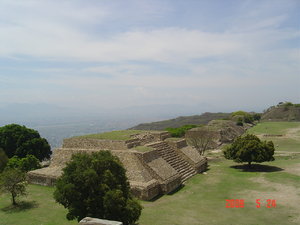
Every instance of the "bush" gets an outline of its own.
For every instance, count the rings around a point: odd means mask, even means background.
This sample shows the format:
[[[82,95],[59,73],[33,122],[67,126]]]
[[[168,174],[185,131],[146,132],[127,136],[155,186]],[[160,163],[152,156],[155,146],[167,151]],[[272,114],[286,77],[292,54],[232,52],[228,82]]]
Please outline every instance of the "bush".
[[[255,119],[254,120],[254,115],[252,115],[249,113],[242,111],[238,111],[234,112],[231,114],[232,118],[238,118],[238,119],[242,118],[242,122],[247,123],[253,123]]]
[[[238,121],[237,119],[236,125],[241,126],[243,126],[243,119],[242,118],[238,118]]]
[[[288,107],[293,106],[293,103],[291,102],[287,102],[282,105]]]
[[[253,116],[254,121],[259,121],[261,118],[261,114],[257,113],[256,112]]]
[[[184,137],[186,132],[186,131],[191,129],[197,127],[197,125],[184,125],[184,126],[177,128],[166,128],[165,130],[169,132],[170,132],[172,137]]]
[[[6,167],[9,168],[13,168],[18,169],[24,172],[28,172],[28,171],[36,169],[41,168],[40,162],[39,161],[35,156],[31,155],[28,155],[24,158],[20,158],[16,156],[13,157],[9,159],[7,164]]]
[[[57,180],[56,189],[54,193],[54,199],[68,209],[67,220],[77,219],[78,221],[87,216],[112,220],[122,221],[124,225],[131,224],[138,220],[141,213],[142,208],[138,202],[131,196],[129,184],[123,167],[120,161],[108,151],[102,151],[91,154],[81,153],[73,155],[71,160],[63,170],[62,176]]]

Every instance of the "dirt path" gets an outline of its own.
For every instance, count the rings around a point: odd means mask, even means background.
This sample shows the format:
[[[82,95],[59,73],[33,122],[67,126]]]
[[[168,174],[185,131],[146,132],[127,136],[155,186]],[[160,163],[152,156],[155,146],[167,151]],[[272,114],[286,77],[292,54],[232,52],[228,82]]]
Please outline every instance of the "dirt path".
[[[257,196],[260,196],[261,202],[266,202],[267,199],[276,199],[277,207],[283,207],[289,213],[291,218],[291,222],[295,223],[300,224],[300,213],[299,215],[300,207],[299,203],[300,201],[300,189],[292,185],[286,183],[282,184],[268,181],[262,176],[253,179],[252,178],[253,182],[259,183],[265,187],[269,189],[269,191],[265,191],[247,190],[240,192],[239,195],[243,197],[247,202],[253,201],[253,198],[257,198]],[[253,207],[257,207],[254,204]]]

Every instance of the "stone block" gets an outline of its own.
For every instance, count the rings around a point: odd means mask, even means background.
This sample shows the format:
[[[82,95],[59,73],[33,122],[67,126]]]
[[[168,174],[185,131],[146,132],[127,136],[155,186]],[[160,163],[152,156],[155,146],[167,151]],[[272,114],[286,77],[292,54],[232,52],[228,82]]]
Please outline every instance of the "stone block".
[[[88,217],[86,217],[80,221],[79,224],[80,225],[123,225],[123,223],[118,221],[114,221],[101,219]]]

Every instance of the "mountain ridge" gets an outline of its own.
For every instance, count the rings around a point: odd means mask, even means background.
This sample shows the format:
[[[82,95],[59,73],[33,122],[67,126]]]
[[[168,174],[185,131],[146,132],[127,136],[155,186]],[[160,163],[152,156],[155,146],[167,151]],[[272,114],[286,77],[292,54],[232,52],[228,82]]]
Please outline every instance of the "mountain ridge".
[[[215,113],[205,112],[200,115],[184,116],[177,117],[173,119],[159,121],[155,122],[147,123],[142,123],[130,128],[127,129],[132,130],[163,130],[167,128],[176,128],[180,127],[184,125],[191,124],[197,125],[206,124],[212,120],[229,118],[228,117],[232,114],[230,113],[220,113],[222,112]]]

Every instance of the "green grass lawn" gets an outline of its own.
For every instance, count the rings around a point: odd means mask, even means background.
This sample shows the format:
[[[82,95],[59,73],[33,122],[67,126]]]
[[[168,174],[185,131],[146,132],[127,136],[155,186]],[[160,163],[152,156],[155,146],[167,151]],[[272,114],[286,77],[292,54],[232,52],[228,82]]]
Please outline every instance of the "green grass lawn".
[[[10,196],[7,194],[2,194],[0,197],[0,225],[65,225],[78,224],[77,221],[71,221],[71,222],[66,219],[66,210],[60,205],[56,203],[52,196],[54,189],[53,187],[47,187],[36,185],[28,185],[28,195],[19,199],[20,207],[11,207]]]
[[[138,130],[122,130],[118,131],[115,131],[107,132],[96,134],[91,134],[82,136],[74,137],[77,138],[87,138],[100,139],[117,140],[128,140],[130,139],[130,135],[139,134],[144,132],[146,131]]]
[[[167,195],[160,198],[153,202],[143,202],[144,208],[140,221],[141,225],[177,225],[185,224],[196,225],[203,224],[207,225],[224,224],[243,224],[247,225],[254,224],[262,225],[266,224],[300,224],[300,220],[298,213],[300,210],[300,169],[300,154],[293,154],[282,156],[275,156],[276,160],[271,162],[266,162],[259,165],[252,171],[243,171],[241,164],[237,164],[232,161],[225,160],[219,152],[215,157],[220,157],[209,162],[209,169],[206,175],[202,174],[197,175],[190,179],[183,188],[172,195]],[[287,129],[294,128],[300,128],[300,123],[270,122],[260,124],[248,131],[251,133],[260,134],[287,134]],[[278,145],[275,150],[290,152],[299,152],[300,140],[300,135],[291,138],[268,137]],[[225,208],[226,199],[244,199],[245,203],[245,208]],[[267,208],[267,199],[275,199],[276,203],[276,208]],[[256,208],[256,199],[261,199],[261,208]]]
[[[259,123],[254,127],[249,130],[249,132],[250,132],[257,135],[258,134],[264,134],[279,135],[283,135],[285,134],[287,129],[294,128],[300,128],[300,122],[262,122],[264,123]]]
[[[131,149],[134,150],[141,152],[145,152],[154,150],[154,148],[153,147],[145,146],[137,146]]]
[[[148,202],[144,201],[141,202],[144,207],[138,225],[224,225],[236,224],[243,225],[268,225],[272,224],[291,225],[300,224],[300,154],[291,152],[300,152],[298,143],[300,136],[299,132],[294,132],[292,138],[269,137],[278,142],[280,151],[285,151],[287,155],[275,154],[275,161],[262,163],[252,170],[247,170],[239,164],[224,159],[221,153],[215,153],[214,159],[209,162],[209,169],[206,174],[199,174],[189,179],[185,185],[175,193],[163,196],[153,201]],[[5,194],[0,196],[0,225],[57,225],[78,224],[74,221],[70,222],[65,219],[66,210],[54,201],[52,195],[54,188],[34,185],[28,185],[29,196],[19,199],[25,202],[23,208],[11,209],[9,196]],[[273,122],[260,124],[249,131],[258,134],[263,134],[267,130],[276,134],[286,134],[289,128],[300,128],[300,123]],[[242,199],[246,202],[244,208],[226,208],[226,199]],[[276,200],[276,208],[266,208],[268,198]],[[256,208],[256,199],[261,199],[261,208]]]
[[[275,145],[276,149],[276,150],[280,151],[295,152],[300,152],[300,122],[263,122],[265,123],[260,123],[256,126],[249,130],[248,132],[256,135],[265,134],[278,135],[282,135],[282,137],[260,137],[264,140],[272,140]]]
[[[176,225],[187,224],[194,225],[203,224],[207,225],[224,224],[275,224],[290,224],[298,224],[292,221],[296,216],[298,206],[292,211],[289,205],[285,204],[284,200],[288,201],[290,197],[286,199],[278,198],[277,189],[272,186],[262,184],[253,180],[258,177],[265,177],[266,181],[271,181],[279,184],[284,182],[288,186],[293,186],[299,189],[300,176],[289,174],[283,171],[277,172],[244,172],[238,169],[230,167],[235,164],[229,161],[221,160],[218,162],[211,163],[210,168],[206,175],[199,174],[190,179],[183,188],[173,195],[164,196],[154,202],[143,202],[144,208],[143,213],[140,219],[140,224],[147,225],[153,224],[162,225]],[[225,208],[226,199],[244,199],[245,203],[245,208]],[[277,204],[277,208],[266,208],[266,198],[275,199]],[[260,208],[256,208],[256,199],[264,199],[264,205]],[[271,166],[276,165],[276,162],[266,164]],[[251,194],[251,190],[255,190],[255,194]],[[300,163],[300,157],[296,160]]]

